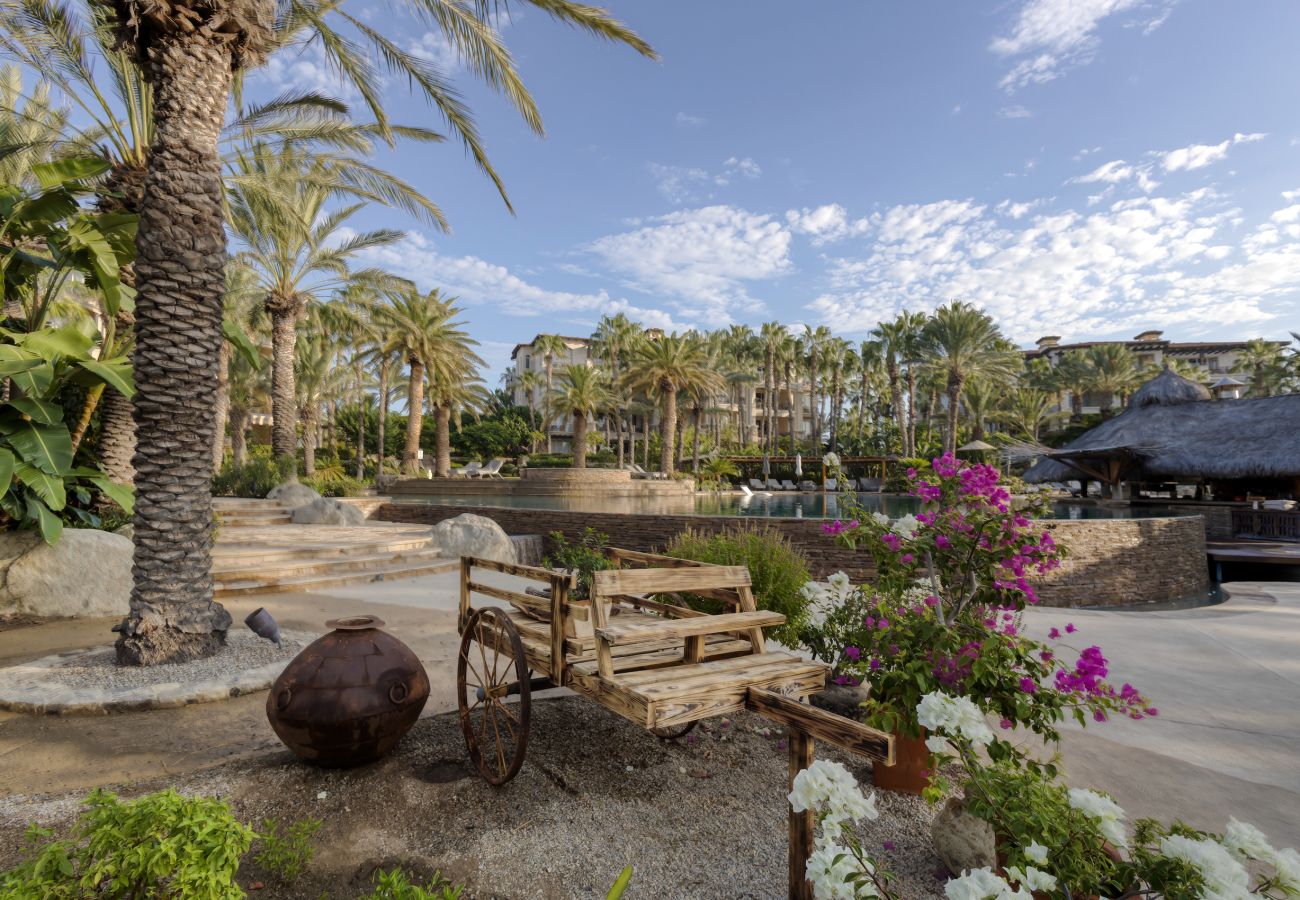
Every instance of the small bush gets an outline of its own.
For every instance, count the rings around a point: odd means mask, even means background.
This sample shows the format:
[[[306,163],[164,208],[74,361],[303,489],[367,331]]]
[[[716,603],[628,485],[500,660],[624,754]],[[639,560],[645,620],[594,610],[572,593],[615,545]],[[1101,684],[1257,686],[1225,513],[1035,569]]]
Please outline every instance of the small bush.
[[[226,496],[261,499],[266,497],[270,490],[288,480],[294,471],[295,461],[289,457],[279,460],[274,459],[268,452],[258,452],[241,466],[228,459],[213,477],[212,490],[213,496]]]
[[[99,788],[88,796],[85,809],[67,840],[52,840],[52,832],[32,825],[26,835],[35,852],[30,859],[0,876],[0,898],[48,898],[56,900],[86,897],[119,898],[207,898],[211,900],[234,900],[245,896],[234,880],[241,858],[253,840],[254,832],[234,818],[226,803],[208,798],[188,798],[169,790],[127,801]]]
[[[800,590],[810,578],[806,559],[781,533],[769,528],[736,527],[712,534],[688,530],[674,537],[665,551],[667,556],[723,565],[744,565],[748,568],[758,608],[783,614],[787,620],[784,625],[768,630],[769,636],[787,646],[796,646],[809,612],[809,601]],[[713,613],[725,611],[722,602],[696,597],[688,597],[686,602],[694,608]]]
[[[542,560],[546,568],[569,570],[578,574],[578,585],[572,596],[576,599],[590,598],[594,572],[614,568],[604,553],[610,539],[604,534],[588,526],[577,543],[570,545],[562,532],[556,531],[548,535],[553,550]]]
[[[301,483],[315,490],[324,497],[352,497],[361,496],[370,487],[367,483],[347,475],[329,475],[300,479]]]
[[[323,824],[318,819],[305,819],[290,826],[281,834],[279,825],[275,820],[267,819],[262,822],[262,830],[256,837],[261,846],[254,858],[259,865],[273,873],[286,884],[295,883],[315,854],[310,841]]]
[[[365,896],[362,900],[459,900],[464,888],[453,884],[438,871],[423,885],[412,882],[402,869],[396,868],[391,870],[377,870],[374,876],[376,887],[373,892]]]
[[[907,469],[912,468],[920,472],[928,471],[931,467],[930,460],[918,457],[912,458],[900,458],[896,463],[889,466],[887,475],[882,486],[883,492],[896,493],[907,492],[910,488],[911,482],[907,475]]]

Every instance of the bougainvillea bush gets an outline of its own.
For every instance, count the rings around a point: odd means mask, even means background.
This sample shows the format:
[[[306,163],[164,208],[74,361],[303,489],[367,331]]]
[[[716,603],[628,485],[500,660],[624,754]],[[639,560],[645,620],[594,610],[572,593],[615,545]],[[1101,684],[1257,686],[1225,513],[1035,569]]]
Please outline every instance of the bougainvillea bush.
[[[1064,552],[1035,518],[1035,510],[1016,508],[995,467],[965,464],[948,455],[935,460],[928,471],[908,470],[910,492],[923,502],[920,513],[896,521],[858,509],[854,520],[829,522],[823,527],[844,545],[871,554],[880,573],[874,585],[854,587],[841,577],[805,589],[821,609],[821,625],[806,635],[805,645],[834,667],[838,683],[871,682],[865,712],[872,725],[916,737],[922,733],[914,712],[923,695],[936,691],[969,696],[1006,731],[1021,726],[1050,741],[1059,740],[1058,724],[1069,714],[1082,723],[1116,714],[1137,718],[1157,714],[1147,699],[1132,685],[1113,686],[1107,679],[1109,664],[1099,647],[1069,648],[1080,635],[1071,624],[1064,635],[1053,631],[1048,642],[1032,639],[1022,631],[1022,610],[1038,602],[1031,579],[1057,567]],[[1010,740],[996,735],[988,747],[993,760],[1023,755]]]

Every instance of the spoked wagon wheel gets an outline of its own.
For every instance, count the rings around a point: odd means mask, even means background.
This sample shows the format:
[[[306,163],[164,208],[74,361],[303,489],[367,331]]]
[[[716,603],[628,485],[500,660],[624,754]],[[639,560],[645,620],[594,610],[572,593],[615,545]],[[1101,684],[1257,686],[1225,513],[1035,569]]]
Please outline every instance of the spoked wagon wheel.
[[[488,607],[475,611],[470,617],[463,632],[457,666],[459,717],[469,754],[484,779],[494,785],[504,784],[517,774],[525,757],[530,718],[530,676],[523,648],[515,626],[500,609]],[[518,695],[517,703],[506,702],[510,694]]]
[[[657,727],[651,729],[653,734],[657,737],[667,740],[671,740],[680,738],[691,732],[697,726],[699,719],[682,725]]]

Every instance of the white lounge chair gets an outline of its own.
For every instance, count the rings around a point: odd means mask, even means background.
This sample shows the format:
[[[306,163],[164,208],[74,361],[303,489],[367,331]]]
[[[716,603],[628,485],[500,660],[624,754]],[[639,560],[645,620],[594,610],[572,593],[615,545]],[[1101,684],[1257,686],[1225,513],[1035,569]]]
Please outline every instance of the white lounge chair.
[[[738,486],[740,490],[746,498],[754,496],[754,491],[750,489],[747,485],[742,484]]]
[[[781,484],[775,479],[769,477],[766,482],[766,489],[773,491],[778,491],[782,490]]]
[[[489,478],[493,477],[502,478],[500,471],[505,463],[505,458],[494,458],[485,466],[470,475],[481,478]]]
[[[478,472],[482,469],[482,464],[476,461],[468,463],[464,466],[452,470],[451,475],[454,477],[467,477]]]
[[[790,491],[797,491],[797,488],[793,481],[787,479],[781,480],[781,486],[783,490]]]
[[[756,491],[766,491],[766,486],[762,480],[755,478],[749,478],[749,487]]]

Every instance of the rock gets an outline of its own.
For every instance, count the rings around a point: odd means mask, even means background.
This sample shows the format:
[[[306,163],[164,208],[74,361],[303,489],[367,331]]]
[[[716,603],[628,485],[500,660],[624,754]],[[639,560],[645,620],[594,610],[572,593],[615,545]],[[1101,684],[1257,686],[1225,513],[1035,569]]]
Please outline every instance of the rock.
[[[45,617],[87,617],[122,616],[128,612],[132,580],[133,542],[124,536],[99,530],[65,528],[58,543],[52,546],[47,544],[35,533],[22,531],[0,533],[0,614],[16,613]]]
[[[959,875],[965,870],[996,866],[996,841],[992,826],[968,812],[965,799],[961,797],[951,797],[933,819],[931,826],[931,836],[936,854],[953,875]]]
[[[114,530],[114,534],[120,535],[132,540],[134,539],[134,527],[132,523],[127,523]]]
[[[343,503],[338,500],[316,496],[314,500],[293,509],[289,516],[294,524],[337,525],[353,526],[366,524],[365,514],[354,505]]]
[[[850,685],[830,684],[820,692],[811,696],[808,700],[811,704],[848,718],[859,720],[863,714],[861,707],[869,698],[870,690],[870,683],[865,681],[858,685]]]
[[[321,495],[313,489],[297,482],[287,482],[274,488],[267,494],[267,499],[276,500],[284,507],[297,508],[321,499]]]
[[[431,529],[432,539],[441,556],[455,558],[463,556],[470,556],[513,564],[516,560],[514,544],[501,527],[493,519],[471,514],[464,514],[442,521]]]

